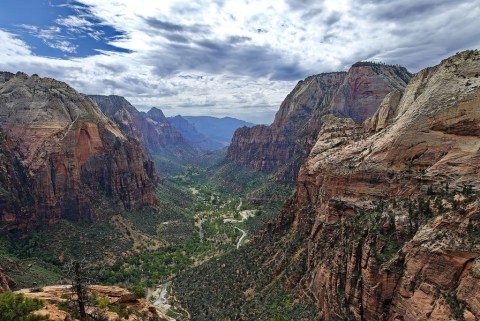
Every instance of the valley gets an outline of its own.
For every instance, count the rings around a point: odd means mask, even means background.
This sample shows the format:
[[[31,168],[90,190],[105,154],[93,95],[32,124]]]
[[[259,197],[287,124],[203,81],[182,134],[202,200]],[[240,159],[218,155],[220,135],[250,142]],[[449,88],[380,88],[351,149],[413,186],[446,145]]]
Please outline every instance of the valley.
[[[172,279],[188,270],[231,252],[235,253],[239,248],[247,245],[251,238],[273,218],[282,205],[281,199],[259,204],[246,203],[249,193],[260,193],[265,184],[272,186],[277,185],[285,201],[293,191],[292,187],[270,182],[268,177],[257,178],[255,182],[236,182],[237,191],[232,191],[220,185],[218,176],[211,180],[212,170],[188,165],[181,173],[163,180],[155,193],[159,204],[158,213],[146,207],[134,213],[124,211],[102,210],[102,221],[97,223],[60,221],[56,225],[37,230],[23,241],[16,236],[2,237],[4,253],[0,253],[0,263],[4,268],[4,272],[15,278],[17,288],[39,288],[61,282],[65,272],[65,265],[73,261],[81,261],[88,273],[89,279],[96,284],[115,285],[130,289],[141,289],[153,303],[162,295],[161,311],[180,320],[186,319],[186,315],[181,308],[165,307],[167,288],[152,296],[157,286],[170,283]]]

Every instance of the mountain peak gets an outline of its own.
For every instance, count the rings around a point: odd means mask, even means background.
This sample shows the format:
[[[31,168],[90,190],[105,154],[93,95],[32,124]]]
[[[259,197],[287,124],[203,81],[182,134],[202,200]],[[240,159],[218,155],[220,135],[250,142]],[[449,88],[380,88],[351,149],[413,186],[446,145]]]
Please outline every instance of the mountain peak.
[[[116,95],[107,95],[109,96],[101,95],[89,95],[87,96],[97,103],[97,105],[101,106],[102,111],[107,115],[110,116],[118,112],[123,109],[131,113],[138,113],[135,107],[131,105],[129,101],[122,96]]]
[[[160,109],[156,107],[152,107],[147,113],[147,116],[153,120],[157,122],[162,123],[168,122],[168,121],[161,109]]]

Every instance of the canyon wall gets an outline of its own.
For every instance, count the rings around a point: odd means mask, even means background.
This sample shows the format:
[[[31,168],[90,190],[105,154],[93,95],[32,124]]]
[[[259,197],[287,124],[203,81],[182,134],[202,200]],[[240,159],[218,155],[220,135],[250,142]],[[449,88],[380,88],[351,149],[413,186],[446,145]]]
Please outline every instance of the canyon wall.
[[[299,294],[316,305],[320,318],[327,320],[477,320],[480,316],[479,292],[480,274],[480,202],[475,191],[479,191],[480,145],[479,133],[480,115],[480,51],[466,51],[445,60],[439,65],[417,73],[406,88],[403,94],[396,92],[386,96],[377,112],[363,124],[329,115],[323,118],[323,126],[317,140],[300,172],[294,201],[286,206],[269,233],[294,232],[300,234],[307,252],[305,269],[301,275],[297,289]]]
[[[22,178],[21,189],[27,188],[32,200],[24,206],[11,206],[6,210],[2,208],[1,226],[3,230],[23,229],[30,225],[42,222],[54,223],[63,218],[78,220],[97,220],[101,214],[97,206],[106,200],[111,201],[114,205],[127,210],[134,210],[144,205],[154,205],[156,201],[153,190],[157,175],[152,163],[147,159],[136,141],[123,133],[118,126],[106,117],[91,99],[77,92],[65,83],[49,78],[41,78],[36,75],[30,77],[23,73],[0,73],[0,127],[4,136],[3,146],[10,161],[6,161],[4,166],[15,166],[17,179]],[[14,188],[18,185],[14,183],[5,185]]]
[[[385,96],[394,90],[402,91],[408,82],[411,76],[404,67],[367,63],[357,63],[351,67],[348,72],[338,72],[321,74],[309,77],[299,82],[292,92],[283,101],[272,125],[268,126],[263,125],[238,129],[233,138],[227,154],[227,159],[261,172],[275,173],[276,180],[294,183],[297,177],[300,166],[304,161],[315,141],[322,124],[322,117],[327,114],[332,114],[361,122],[374,114]]]

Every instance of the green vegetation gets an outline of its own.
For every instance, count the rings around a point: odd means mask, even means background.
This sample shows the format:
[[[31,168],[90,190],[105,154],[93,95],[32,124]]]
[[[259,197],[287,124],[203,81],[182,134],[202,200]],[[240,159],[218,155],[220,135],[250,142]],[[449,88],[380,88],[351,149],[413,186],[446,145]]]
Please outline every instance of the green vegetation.
[[[4,238],[5,239],[0,239],[0,266],[2,266],[6,274],[15,280],[17,288],[22,288],[40,286],[49,284],[58,283],[58,281],[61,277],[61,271],[59,268],[40,259],[34,258],[28,258],[20,259],[16,257],[9,252],[10,244],[9,240]]]
[[[198,320],[311,320],[315,319],[315,308],[298,300],[294,294],[296,283],[291,285],[290,280],[298,280],[305,270],[305,251],[301,239],[296,232],[287,233],[280,241],[279,235],[265,238],[262,243],[253,243],[215,259],[210,260],[195,268],[187,270],[174,279],[173,286],[176,297],[185,308]],[[284,287],[291,288],[286,291]]]
[[[245,231],[246,235],[242,242],[242,250],[251,237],[265,226],[267,222],[276,216],[282,204],[292,193],[292,187],[280,184],[266,176],[230,163],[224,163],[212,169],[188,166],[164,179],[156,191],[158,202],[157,208],[145,207],[134,213],[119,210],[103,195],[94,200],[101,211],[96,223],[61,220],[57,224],[36,229],[27,239],[19,239],[14,235],[0,239],[5,248],[4,255],[0,254],[0,265],[4,266],[8,274],[12,275],[20,287],[35,287],[58,283],[60,278],[65,275],[64,264],[76,260],[84,260],[90,271],[88,277],[94,283],[119,285],[131,289],[138,296],[144,296],[147,289],[188,271],[206,261],[215,261],[225,255],[229,258],[237,257],[236,245],[242,234],[238,229]],[[19,273],[12,272],[15,268],[14,264],[9,265],[8,260],[19,261],[26,271]],[[107,303],[99,297],[94,302],[97,307],[105,308]],[[109,306],[107,308],[125,312],[122,306]],[[279,314],[272,310],[267,314],[273,318],[279,318]],[[201,241],[199,232],[201,227],[203,236]],[[272,296],[272,305],[276,302]]]
[[[192,249],[187,253],[188,247],[164,247],[161,252],[149,252],[136,255],[122,261],[119,261],[113,265],[99,270],[94,271],[93,276],[100,284],[119,284],[125,287],[130,288],[138,295],[145,292],[145,287],[151,287],[163,281],[167,278],[183,270],[192,265],[193,261],[190,257]]]
[[[199,167],[187,166],[178,174],[165,179],[156,191],[158,208],[145,207],[134,213],[119,210],[114,206],[109,206],[109,200],[102,196],[95,200],[101,212],[96,223],[61,220],[56,224],[36,229],[29,238],[19,239],[17,235],[3,236],[0,240],[5,250],[0,255],[0,263],[15,280],[20,288],[57,283],[63,273],[62,268],[65,262],[86,259],[89,266],[94,267],[94,274],[101,282],[131,285],[150,286],[198,263],[233,250],[242,233],[236,227],[247,232],[243,244],[277,214],[282,202],[291,194],[291,187],[278,184],[265,177],[245,168],[238,169],[232,164],[224,164],[223,171],[209,170]],[[234,192],[223,184],[228,175],[236,175],[233,180],[242,187]],[[249,197],[255,200],[261,199],[263,194],[265,199],[275,196],[277,201],[249,203]],[[199,234],[200,222],[204,233],[204,243],[200,242]],[[156,266],[146,265],[147,260]],[[16,264],[25,268],[16,268]]]
[[[62,266],[63,262],[67,262],[74,259],[79,260],[84,258],[88,258],[93,262],[105,262],[106,256],[106,252],[111,258],[132,248],[133,242],[126,235],[119,233],[110,222],[98,223],[93,224],[86,222],[74,222],[66,220],[61,220],[57,224],[40,228],[28,239],[9,238],[10,251],[17,257],[23,259],[34,258],[53,265]]]
[[[15,280],[16,286],[18,288],[24,288],[48,285],[49,284],[54,284],[58,283],[62,276],[62,271],[57,267],[37,259],[19,259],[9,256],[0,255],[0,266],[3,267],[6,274]]]
[[[457,321],[465,321],[464,313],[465,309],[465,304],[459,300],[458,301],[457,295],[455,291],[453,291],[446,293],[442,293],[445,298],[446,303],[450,306],[451,310],[452,310],[453,316]]]
[[[32,299],[26,298],[22,295],[7,292],[0,294],[0,321],[35,321],[48,320],[48,317],[35,315],[31,312],[41,309],[43,305],[42,301],[36,299]]]
[[[156,233],[167,245],[156,250],[139,253],[119,260],[111,266],[95,270],[93,276],[98,282],[108,284],[118,284],[128,287],[134,286],[151,287],[162,282],[179,273],[201,262],[235,250],[236,243],[242,234],[234,228],[236,227],[247,231],[247,239],[256,232],[280,209],[280,203],[261,205],[254,205],[247,202],[245,193],[237,197],[233,197],[230,192],[223,187],[216,185],[209,179],[207,170],[197,167],[187,166],[183,172],[164,181],[163,186],[169,188],[158,188],[157,195],[160,205],[160,212],[156,218],[148,215],[138,215],[129,214],[125,215],[135,228],[149,235]],[[276,193],[282,190],[282,195],[287,195],[286,188],[280,187],[270,184]],[[205,239],[201,242],[199,234],[200,221]]]

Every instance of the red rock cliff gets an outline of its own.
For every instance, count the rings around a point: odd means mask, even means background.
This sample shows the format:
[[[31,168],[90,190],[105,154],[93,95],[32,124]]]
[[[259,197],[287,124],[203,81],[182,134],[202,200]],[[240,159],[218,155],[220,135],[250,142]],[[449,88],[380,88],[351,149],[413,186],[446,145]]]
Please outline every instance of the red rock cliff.
[[[405,68],[400,67],[363,63],[356,63],[347,73],[343,72],[321,74],[309,77],[299,82],[292,92],[288,95],[281,105],[271,126],[257,126],[237,130],[233,138],[227,154],[228,159],[258,171],[269,173],[275,173],[278,180],[292,182],[296,180],[299,168],[315,142],[319,130],[322,124],[322,116],[329,113],[342,117],[348,117],[360,122],[373,115],[386,95],[393,90],[403,90],[411,77]]]
[[[275,234],[288,231],[300,234],[306,255],[305,269],[301,275],[291,275],[290,279],[295,281],[286,287],[295,288],[304,299],[315,303],[321,320],[478,320],[480,316],[480,201],[476,193],[480,188],[480,55],[480,51],[466,51],[458,54],[416,74],[403,93],[388,95],[376,113],[363,124],[329,115],[323,118],[323,126],[317,140],[300,172],[294,201],[287,204],[271,230]]]
[[[6,145],[10,153],[25,171],[33,202],[28,210],[28,220],[19,219],[18,213],[26,209],[19,209],[9,217],[2,216],[2,226],[9,229],[29,223],[42,222],[55,222],[62,217],[77,220],[94,220],[98,218],[95,205],[105,197],[123,209],[134,210],[145,204],[154,204],[153,184],[156,174],[150,161],[145,158],[137,142],[125,136],[119,128],[103,114],[89,98],[80,94],[66,84],[49,78],[41,78],[35,75],[29,77],[22,73],[12,74],[3,72],[0,76],[0,125],[6,137]]]

